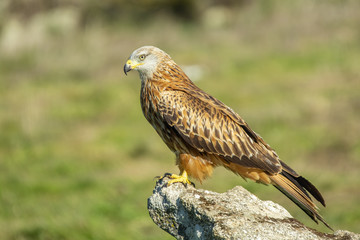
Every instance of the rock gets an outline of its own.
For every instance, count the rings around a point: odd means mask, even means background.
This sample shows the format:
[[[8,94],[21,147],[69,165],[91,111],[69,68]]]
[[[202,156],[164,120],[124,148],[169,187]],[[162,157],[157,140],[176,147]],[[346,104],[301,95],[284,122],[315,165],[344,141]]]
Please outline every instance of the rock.
[[[307,239],[311,240],[318,239],[360,239],[360,234],[357,234],[341,230],[337,231],[333,234],[326,234],[307,227],[292,217],[283,207],[270,201],[262,201],[242,187],[238,186],[226,192],[221,194],[201,189],[197,189],[190,185],[185,186],[181,183],[177,183],[167,186],[169,178],[165,177],[157,182],[152,195],[148,200],[148,209],[151,217],[158,226],[178,239]]]

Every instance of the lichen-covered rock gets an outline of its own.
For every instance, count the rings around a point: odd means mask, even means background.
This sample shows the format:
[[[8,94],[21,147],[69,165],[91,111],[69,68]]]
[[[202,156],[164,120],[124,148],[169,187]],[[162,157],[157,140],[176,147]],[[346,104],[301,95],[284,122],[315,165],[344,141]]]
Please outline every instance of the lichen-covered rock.
[[[177,183],[167,186],[168,178],[166,176],[157,182],[152,196],[148,200],[148,209],[151,217],[158,226],[178,239],[307,239],[311,240],[318,239],[360,239],[360,235],[345,231],[337,231],[333,234],[326,234],[316,231],[305,226],[292,217],[283,207],[270,201],[262,201],[242,187],[238,186],[227,192],[221,194],[201,189],[196,189],[190,185],[185,187],[183,184]]]

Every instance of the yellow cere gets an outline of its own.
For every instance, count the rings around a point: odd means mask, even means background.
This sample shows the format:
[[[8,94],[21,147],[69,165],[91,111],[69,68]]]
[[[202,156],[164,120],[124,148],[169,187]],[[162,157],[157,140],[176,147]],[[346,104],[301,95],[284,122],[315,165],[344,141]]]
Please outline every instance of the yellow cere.
[[[144,64],[142,63],[138,63],[134,64],[131,60],[129,60],[125,63],[128,65],[130,65],[131,69],[135,69],[137,66],[142,65]]]

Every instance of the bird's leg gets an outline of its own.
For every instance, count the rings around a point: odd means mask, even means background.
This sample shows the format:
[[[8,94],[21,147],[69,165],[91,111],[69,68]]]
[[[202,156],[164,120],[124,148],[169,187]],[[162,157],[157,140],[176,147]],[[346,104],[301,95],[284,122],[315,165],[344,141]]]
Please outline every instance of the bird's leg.
[[[168,186],[174,183],[175,183],[179,182],[184,184],[185,185],[190,184],[195,185],[190,181],[189,181],[187,172],[184,170],[181,175],[172,174],[170,177],[172,180],[168,181]]]

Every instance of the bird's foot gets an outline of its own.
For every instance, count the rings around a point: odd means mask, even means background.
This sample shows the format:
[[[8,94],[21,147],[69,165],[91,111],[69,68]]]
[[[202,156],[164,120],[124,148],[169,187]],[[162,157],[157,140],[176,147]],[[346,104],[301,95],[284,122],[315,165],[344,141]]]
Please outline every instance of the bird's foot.
[[[171,179],[173,180],[168,181],[167,186],[170,186],[171,184],[179,182],[184,184],[186,186],[188,184],[190,184],[195,187],[195,184],[189,180],[186,172],[185,171],[181,174],[183,175],[178,175],[169,173],[165,173],[163,176],[159,176],[153,177],[159,181],[163,179],[163,178],[167,177]]]
[[[168,181],[167,185],[169,186],[174,183],[182,183],[186,186],[188,184],[190,184],[194,186],[195,188],[195,184],[191,182],[188,178],[188,176],[186,172],[187,171],[183,171],[182,175],[180,175],[172,174],[172,175],[168,177],[172,179],[173,180]]]

